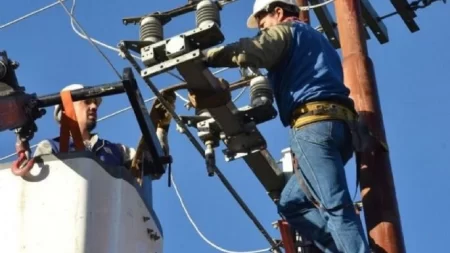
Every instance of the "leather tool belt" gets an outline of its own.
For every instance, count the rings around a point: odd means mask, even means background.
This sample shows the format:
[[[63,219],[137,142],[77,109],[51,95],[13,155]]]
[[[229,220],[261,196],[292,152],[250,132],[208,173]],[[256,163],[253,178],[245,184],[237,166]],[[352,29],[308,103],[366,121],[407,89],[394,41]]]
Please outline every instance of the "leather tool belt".
[[[355,111],[345,106],[333,102],[321,101],[316,101],[314,102],[310,102],[300,106],[294,110],[291,123],[291,127],[297,129],[308,124],[326,120],[341,120],[346,122],[351,132],[352,136],[353,147],[356,152],[365,152],[371,145],[372,136],[369,131],[367,125],[363,122]]]

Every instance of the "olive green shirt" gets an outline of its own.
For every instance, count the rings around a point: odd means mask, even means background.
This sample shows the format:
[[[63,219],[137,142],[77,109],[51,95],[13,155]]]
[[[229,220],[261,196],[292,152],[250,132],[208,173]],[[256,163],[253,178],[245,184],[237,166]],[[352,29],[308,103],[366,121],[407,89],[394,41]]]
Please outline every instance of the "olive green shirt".
[[[288,51],[292,40],[292,35],[290,22],[286,22],[261,30],[257,37],[251,38],[242,38],[237,42],[208,50],[205,58],[206,62],[209,67],[240,67],[245,68],[247,67],[262,68],[269,70],[276,66]]]

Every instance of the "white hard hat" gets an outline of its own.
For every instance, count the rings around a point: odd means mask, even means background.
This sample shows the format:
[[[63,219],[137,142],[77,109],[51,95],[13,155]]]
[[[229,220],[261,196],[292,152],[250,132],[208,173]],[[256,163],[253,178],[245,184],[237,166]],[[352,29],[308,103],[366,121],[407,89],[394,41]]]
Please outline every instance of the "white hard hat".
[[[277,2],[281,2],[286,4],[291,5],[297,6],[296,0],[255,0],[252,13],[248,19],[247,22],[247,26],[250,28],[257,28],[258,26],[257,20],[255,19],[254,15],[261,11],[267,6],[272,3]]]
[[[59,124],[61,117],[61,105],[56,105],[54,108],[54,118]],[[80,89],[85,88],[82,84],[72,84],[63,88],[61,91],[71,90],[71,91]],[[98,97],[97,100],[97,105],[100,105],[102,101],[102,98]]]

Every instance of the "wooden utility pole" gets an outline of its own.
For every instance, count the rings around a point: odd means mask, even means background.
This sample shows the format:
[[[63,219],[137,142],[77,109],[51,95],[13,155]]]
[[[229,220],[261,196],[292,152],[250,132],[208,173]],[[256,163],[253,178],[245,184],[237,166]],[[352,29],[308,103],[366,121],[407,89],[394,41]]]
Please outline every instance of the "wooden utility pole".
[[[386,144],[386,139],[373,66],[372,62],[368,55],[366,42],[363,31],[360,8],[360,0],[335,0],[335,8],[343,60],[344,78],[346,84],[350,89],[357,110],[368,125],[373,134]],[[365,218],[371,247],[375,252],[390,253],[405,253],[405,248],[392,173],[388,152],[379,148],[373,152],[359,155],[360,159],[358,166],[361,170],[360,178]]]

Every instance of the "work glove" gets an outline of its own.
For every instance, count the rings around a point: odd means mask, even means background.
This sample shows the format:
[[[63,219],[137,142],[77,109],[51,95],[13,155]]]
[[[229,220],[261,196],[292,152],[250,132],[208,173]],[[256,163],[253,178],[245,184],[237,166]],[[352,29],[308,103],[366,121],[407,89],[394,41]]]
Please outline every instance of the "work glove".
[[[210,67],[208,61],[208,51],[211,49],[205,49],[203,50],[202,51],[202,56],[201,61],[208,67]]]
[[[216,53],[221,51],[224,47],[225,46],[218,46],[220,47],[211,48],[202,50],[202,60],[207,67],[223,67],[221,63],[220,65],[220,62],[216,62],[220,59],[215,59],[218,57],[215,57]]]
[[[165,129],[161,128],[157,128],[157,129],[156,133],[160,144],[163,150],[165,156],[167,156],[170,154],[170,150],[168,140],[168,133]]]

